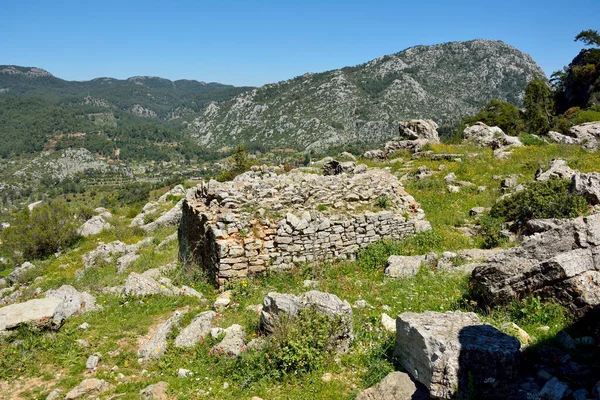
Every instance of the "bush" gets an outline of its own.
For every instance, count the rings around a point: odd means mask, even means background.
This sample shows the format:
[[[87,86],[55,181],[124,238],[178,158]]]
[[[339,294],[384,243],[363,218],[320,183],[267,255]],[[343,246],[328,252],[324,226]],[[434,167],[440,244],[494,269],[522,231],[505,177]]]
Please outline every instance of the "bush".
[[[500,246],[508,241],[507,239],[502,233],[504,222],[501,218],[495,218],[489,215],[484,215],[479,222],[483,234],[482,243],[482,248],[492,248]]]
[[[314,306],[302,310],[294,319],[284,315],[271,336],[266,349],[267,358],[274,371],[282,375],[293,373],[298,374],[306,373],[321,368],[330,357],[332,353],[331,338],[338,328],[340,321],[331,321],[330,317],[317,312]]]
[[[12,254],[21,254],[23,258],[28,260],[47,256],[64,249],[75,243],[79,237],[77,233],[78,224],[69,208],[62,203],[55,202],[48,204],[41,204],[30,211],[26,208],[16,216],[11,227],[2,231],[3,246]]]
[[[572,218],[584,214],[588,208],[587,202],[583,197],[569,193],[570,181],[556,178],[553,178],[546,181],[530,183],[525,190],[518,192],[507,198],[495,204],[490,211],[490,216],[504,221],[515,221],[519,223],[523,223],[530,219],[547,218]]]

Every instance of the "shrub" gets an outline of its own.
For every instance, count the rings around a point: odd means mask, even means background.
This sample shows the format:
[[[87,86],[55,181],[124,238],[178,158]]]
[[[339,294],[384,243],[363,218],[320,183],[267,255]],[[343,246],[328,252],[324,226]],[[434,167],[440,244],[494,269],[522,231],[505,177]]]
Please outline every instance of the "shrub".
[[[26,208],[16,216],[11,227],[2,231],[3,246],[12,254],[22,254],[23,259],[32,259],[47,256],[68,247],[76,242],[79,237],[77,230],[78,224],[69,208],[62,203],[55,202],[48,204],[41,204],[30,211]]]
[[[547,218],[572,218],[584,214],[588,208],[587,202],[583,197],[569,193],[570,181],[556,178],[553,178],[546,181],[530,183],[525,190],[518,192],[507,198],[495,204],[490,211],[490,216],[505,221],[515,221],[519,223],[523,223],[530,219]]]
[[[382,194],[377,198],[376,203],[377,207],[384,209],[387,209],[390,205],[390,200],[388,196],[384,194]]]
[[[283,316],[271,336],[266,349],[266,355],[271,365],[277,373],[284,375],[292,373],[297,374],[306,373],[320,368],[330,357],[332,353],[331,338],[338,328],[339,321],[331,321],[330,317],[317,312],[314,306],[303,310],[294,318]]]
[[[492,248],[500,246],[505,243],[506,243],[507,239],[502,233],[504,222],[501,218],[495,218],[489,215],[485,215],[481,217],[479,222],[483,234],[482,241],[482,248]]]

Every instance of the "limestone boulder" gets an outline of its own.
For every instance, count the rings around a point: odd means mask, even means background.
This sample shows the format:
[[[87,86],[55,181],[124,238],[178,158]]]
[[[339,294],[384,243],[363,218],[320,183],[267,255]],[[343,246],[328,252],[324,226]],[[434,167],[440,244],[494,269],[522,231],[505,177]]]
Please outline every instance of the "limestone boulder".
[[[584,173],[577,172],[572,177],[572,181],[570,191],[583,197],[591,204],[594,205],[600,204],[600,173],[596,172]]]
[[[182,311],[175,311],[173,315],[159,326],[154,333],[138,350],[138,356],[140,356],[140,361],[142,362],[159,359],[166,352],[167,346],[167,339],[172,330],[179,322],[184,314]]]
[[[239,356],[241,352],[245,350],[245,332],[242,326],[234,324],[224,330],[225,336],[222,341],[211,349],[212,354],[231,356],[235,357]]]
[[[332,319],[339,321],[339,328],[332,337],[332,345],[336,348],[338,352],[343,352],[347,351],[353,338],[353,318],[352,309],[349,303],[341,300],[335,295],[314,290],[305,293],[299,296],[288,294],[281,294],[273,292],[268,294],[264,301],[261,313],[260,323],[261,329],[267,333],[273,333],[283,314],[293,317],[297,316],[302,310],[313,306],[317,312],[326,315]]]
[[[483,325],[475,313],[452,312],[444,313],[427,311],[423,313],[402,313],[396,320],[397,325],[395,353],[404,369],[416,380],[424,384],[432,399],[452,399],[457,397],[468,398],[469,380],[477,383],[477,395],[487,399],[503,399],[517,376],[519,364],[520,344],[516,338],[507,335],[490,325]]]
[[[598,141],[600,138],[600,120],[595,122],[590,122],[574,126],[570,128],[568,134],[576,138],[578,143],[584,148],[588,150],[596,150],[598,147]]]
[[[490,305],[502,304],[516,298],[533,294],[558,301],[575,312],[582,313],[600,304],[600,215],[596,214],[590,216],[564,220],[537,220],[529,221],[526,226],[527,231],[533,233],[517,247],[501,251],[474,269],[472,275],[474,286],[473,294]]]
[[[114,389],[114,386],[104,380],[97,379],[93,378],[89,378],[82,381],[78,386],[74,388],[66,394],[65,399],[74,399],[87,398],[94,397],[104,392]]]
[[[195,317],[193,321],[179,333],[174,342],[175,347],[182,348],[193,347],[207,336],[210,332],[212,328],[212,323],[217,314],[212,311],[207,311],[201,313]]]
[[[75,314],[85,313],[90,311],[94,311],[98,309],[98,307],[95,303],[96,297],[87,292],[80,292],[70,285],[62,285],[59,289],[47,291],[45,297],[60,300],[61,304],[53,316],[53,322],[58,325],[62,324],[66,319]]]
[[[396,371],[389,374],[381,381],[374,386],[359,393],[355,399],[358,400],[430,400],[426,390],[422,387],[416,385],[407,373]]]
[[[176,186],[161,196],[158,200],[160,202],[166,202],[168,196],[178,196],[185,197],[186,193],[186,191],[182,185],[176,185]]]
[[[512,147],[518,147],[523,145],[518,138],[507,135],[498,126],[491,127],[481,122],[477,122],[477,123],[466,128],[463,132],[464,139],[483,147],[490,147],[495,150],[506,151],[507,148]]]
[[[124,286],[124,294],[130,296],[144,296],[162,294],[167,295],[171,295],[173,294],[172,290],[161,284],[151,277],[146,275],[133,272],[129,274]]]
[[[438,126],[434,121],[430,120],[415,119],[413,120],[403,121],[399,123],[399,136],[411,140],[424,139],[431,143],[439,143]]]
[[[104,217],[100,215],[96,215],[91,218],[84,223],[78,230],[78,234],[85,237],[96,235],[100,233],[104,230],[108,229],[112,226],[107,222]]]
[[[423,263],[427,260],[424,255],[412,256],[399,256],[395,255],[389,257],[386,266],[384,274],[393,278],[402,278],[415,276]]]
[[[46,298],[44,299],[34,299],[23,303],[13,304],[0,308],[0,332],[6,330],[15,328],[21,324],[34,323],[41,323],[48,324],[52,322],[54,316],[60,309],[62,301],[56,298]]]
[[[551,178],[555,178],[566,179],[571,180],[576,172],[569,167],[568,166],[566,161],[561,159],[554,159],[551,163],[547,170],[544,171],[540,168],[537,172],[535,178],[536,181],[545,181]]]
[[[35,265],[29,262],[24,262],[22,265],[14,269],[7,277],[9,282],[13,283],[13,284],[22,282],[20,281],[25,279],[27,273],[35,268]]]
[[[143,389],[139,392],[141,399],[146,400],[168,400],[169,398],[167,393],[168,387],[168,383],[162,381],[155,384],[150,385]]]
[[[159,228],[167,226],[174,226],[178,225],[181,219],[182,215],[182,206],[184,199],[181,199],[176,205],[164,214],[159,217],[154,221],[141,227],[147,232],[152,232]]]

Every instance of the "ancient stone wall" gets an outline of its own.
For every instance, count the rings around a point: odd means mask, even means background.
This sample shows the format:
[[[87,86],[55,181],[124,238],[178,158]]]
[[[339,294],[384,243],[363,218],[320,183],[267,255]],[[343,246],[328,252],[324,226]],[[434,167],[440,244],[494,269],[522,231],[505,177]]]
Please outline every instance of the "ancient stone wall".
[[[214,181],[199,186],[195,195],[183,202],[183,215],[179,231],[180,259],[201,267],[214,283],[221,285],[228,279],[248,277],[272,269],[286,269],[298,263],[328,261],[341,258],[354,259],[357,250],[383,238],[399,238],[429,227],[419,206],[404,190],[400,182],[388,171],[359,167],[352,173],[333,176],[324,176],[297,171],[279,175],[265,167],[243,174],[231,182],[221,183]]]

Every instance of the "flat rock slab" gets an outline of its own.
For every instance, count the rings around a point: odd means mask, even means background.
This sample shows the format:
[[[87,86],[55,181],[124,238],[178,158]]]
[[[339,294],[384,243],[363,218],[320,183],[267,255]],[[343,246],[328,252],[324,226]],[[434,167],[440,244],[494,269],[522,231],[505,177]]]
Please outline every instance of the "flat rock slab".
[[[387,265],[384,273],[389,276],[395,278],[411,277],[416,275],[420,268],[423,262],[425,262],[425,256],[417,255],[419,256],[399,256],[395,255],[388,258]]]
[[[476,382],[478,394],[487,399],[502,399],[517,375],[519,362],[520,344],[516,338],[507,335],[490,325],[483,325],[475,313],[454,312],[444,313],[427,311],[423,313],[402,313],[396,320],[397,325],[395,354],[402,365],[414,379],[424,384],[429,391],[429,395],[434,399],[452,399],[458,396],[466,398],[470,380]]]
[[[155,332],[149,340],[139,348],[138,353],[141,362],[142,362],[154,359],[160,359],[167,349],[167,340],[168,336],[175,325],[178,324],[184,313],[180,311],[175,311],[175,313],[167,320],[158,327]]]
[[[83,380],[78,386],[74,388],[66,394],[65,399],[70,399],[89,398],[93,395],[97,395],[103,392],[110,390],[115,387],[106,381],[93,378]]]
[[[417,386],[411,379],[409,375],[403,372],[396,371],[389,374],[381,381],[374,386],[365,390],[358,394],[355,400],[430,400],[426,390],[421,386]]]
[[[175,347],[181,348],[192,347],[202,340],[209,334],[212,328],[212,322],[216,316],[215,311],[207,311],[201,313],[195,317],[193,321],[179,333],[174,342]]]
[[[44,299],[35,299],[22,303],[15,304],[0,308],[0,331],[14,328],[23,323],[30,323],[46,319],[46,320],[51,321],[62,305],[62,300],[55,298],[46,298]]]

